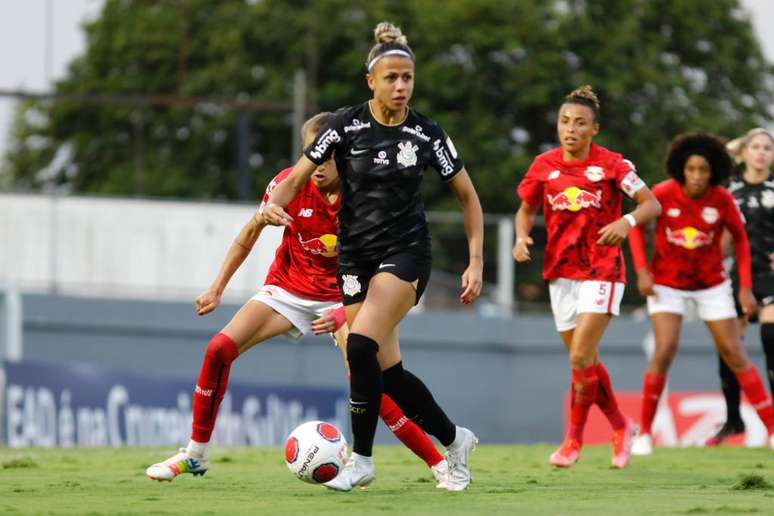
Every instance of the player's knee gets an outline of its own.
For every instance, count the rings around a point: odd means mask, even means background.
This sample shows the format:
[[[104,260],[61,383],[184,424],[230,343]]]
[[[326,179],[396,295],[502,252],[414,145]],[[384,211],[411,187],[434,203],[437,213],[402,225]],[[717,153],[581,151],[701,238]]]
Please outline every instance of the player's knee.
[[[209,342],[206,349],[206,355],[219,361],[224,364],[230,364],[238,355],[238,350],[236,345],[232,339],[223,333],[217,333]]]
[[[347,340],[347,360],[351,371],[355,371],[362,368],[367,367],[375,361],[379,347],[377,343],[372,339],[363,335],[355,333],[350,333]]]

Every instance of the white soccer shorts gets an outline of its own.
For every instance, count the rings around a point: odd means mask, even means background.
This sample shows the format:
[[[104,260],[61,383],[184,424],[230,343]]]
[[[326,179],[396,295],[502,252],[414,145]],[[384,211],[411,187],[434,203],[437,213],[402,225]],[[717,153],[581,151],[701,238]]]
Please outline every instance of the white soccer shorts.
[[[288,337],[296,341],[300,340],[303,336],[311,330],[311,322],[322,316],[323,312],[343,306],[341,302],[319,301],[311,300],[297,296],[275,285],[264,285],[258,293],[250,299],[264,303],[286,318],[294,327],[286,333]]]
[[[562,332],[574,329],[577,323],[577,317],[579,313],[597,313],[619,315],[620,311],[620,305],[624,290],[624,283],[617,282],[590,280],[575,280],[564,278],[558,278],[549,282],[549,291],[552,310],[557,330]]]
[[[734,303],[731,281],[727,280],[719,285],[706,289],[691,291],[672,288],[664,285],[654,284],[655,295],[647,297],[647,306],[649,315],[666,312],[685,316],[690,302],[696,307],[698,318],[704,321],[712,321],[736,318],[737,314]]]

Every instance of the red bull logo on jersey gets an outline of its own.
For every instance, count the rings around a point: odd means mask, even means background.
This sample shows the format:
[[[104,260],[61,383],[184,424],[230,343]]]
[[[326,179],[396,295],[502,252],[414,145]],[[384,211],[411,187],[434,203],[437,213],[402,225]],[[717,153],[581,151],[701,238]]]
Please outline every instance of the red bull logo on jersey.
[[[598,189],[596,193],[592,193],[574,186],[567,188],[554,196],[547,194],[547,199],[553,210],[566,210],[576,212],[582,209],[594,206],[599,209],[601,205],[602,192]]]
[[[714,238],[714,232],[705,233],[691,226],[673,230],[667,227],[666,230],[667,241],[674,244],[690,250],[702,247],[711,244]]]
[[[321,255],[325,257],[333,257],[337,256],[336,243],[337,245],[337,236],[333,234],[325,234],[319,237],[303,241],[299,232],[298,237],[299,241],[304,250],[312,254]]]

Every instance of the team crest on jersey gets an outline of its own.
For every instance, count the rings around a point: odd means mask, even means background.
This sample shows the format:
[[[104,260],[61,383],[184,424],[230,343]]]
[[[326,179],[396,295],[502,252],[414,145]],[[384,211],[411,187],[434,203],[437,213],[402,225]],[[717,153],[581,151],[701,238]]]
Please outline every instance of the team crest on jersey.
[[[604,168],[597,166],[588,166],[585,172],[585,176],[592,182],[597,182],[603,179],[605,175]]]
[[[342,275],[342,280],[343,284],[342,289],[344,294],[351,297],[356,295],[362,291],[361,285],[358,280],[358,275],[348,275],[344,274],[346,275]]]
[[[719,219],[719,214],[717,209],[713,207],[705,207],[702,211],[701,217],[706,223],[711,224],[715,223]]]
[[[547,179],[549,180],[553,180],[558,178],[560,175],[561,174],[559,170],[554,170],[550,172]]]
[[[416,165],[417,161],[416,151],[420,148],[408,141],[406,142],[398,143],[399,151],[397,155],[397,159],[398,163],[405,167],[408,167]]]
[[[680,216],[681,212],[682,211],[678,208],[671,208],[667,210],[666,215],[669,217],[675,218]]]
[[[769,209],[774,208],[774,191],[770,190],[766,190],[762,192],[761,199],[761,203],[765,209]]]

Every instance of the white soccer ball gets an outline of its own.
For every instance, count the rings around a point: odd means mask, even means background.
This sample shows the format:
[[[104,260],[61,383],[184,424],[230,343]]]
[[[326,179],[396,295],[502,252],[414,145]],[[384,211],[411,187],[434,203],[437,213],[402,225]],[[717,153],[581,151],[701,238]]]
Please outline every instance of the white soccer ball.
[[[311,421],[302,424],[292,431],[286,441],[285,448],[285,457],[288,468],[299,479],[307,483],[320,484],[334,479],[344,467],[347,459],[347,443],[343,435],[334,425],[321,421]]]

